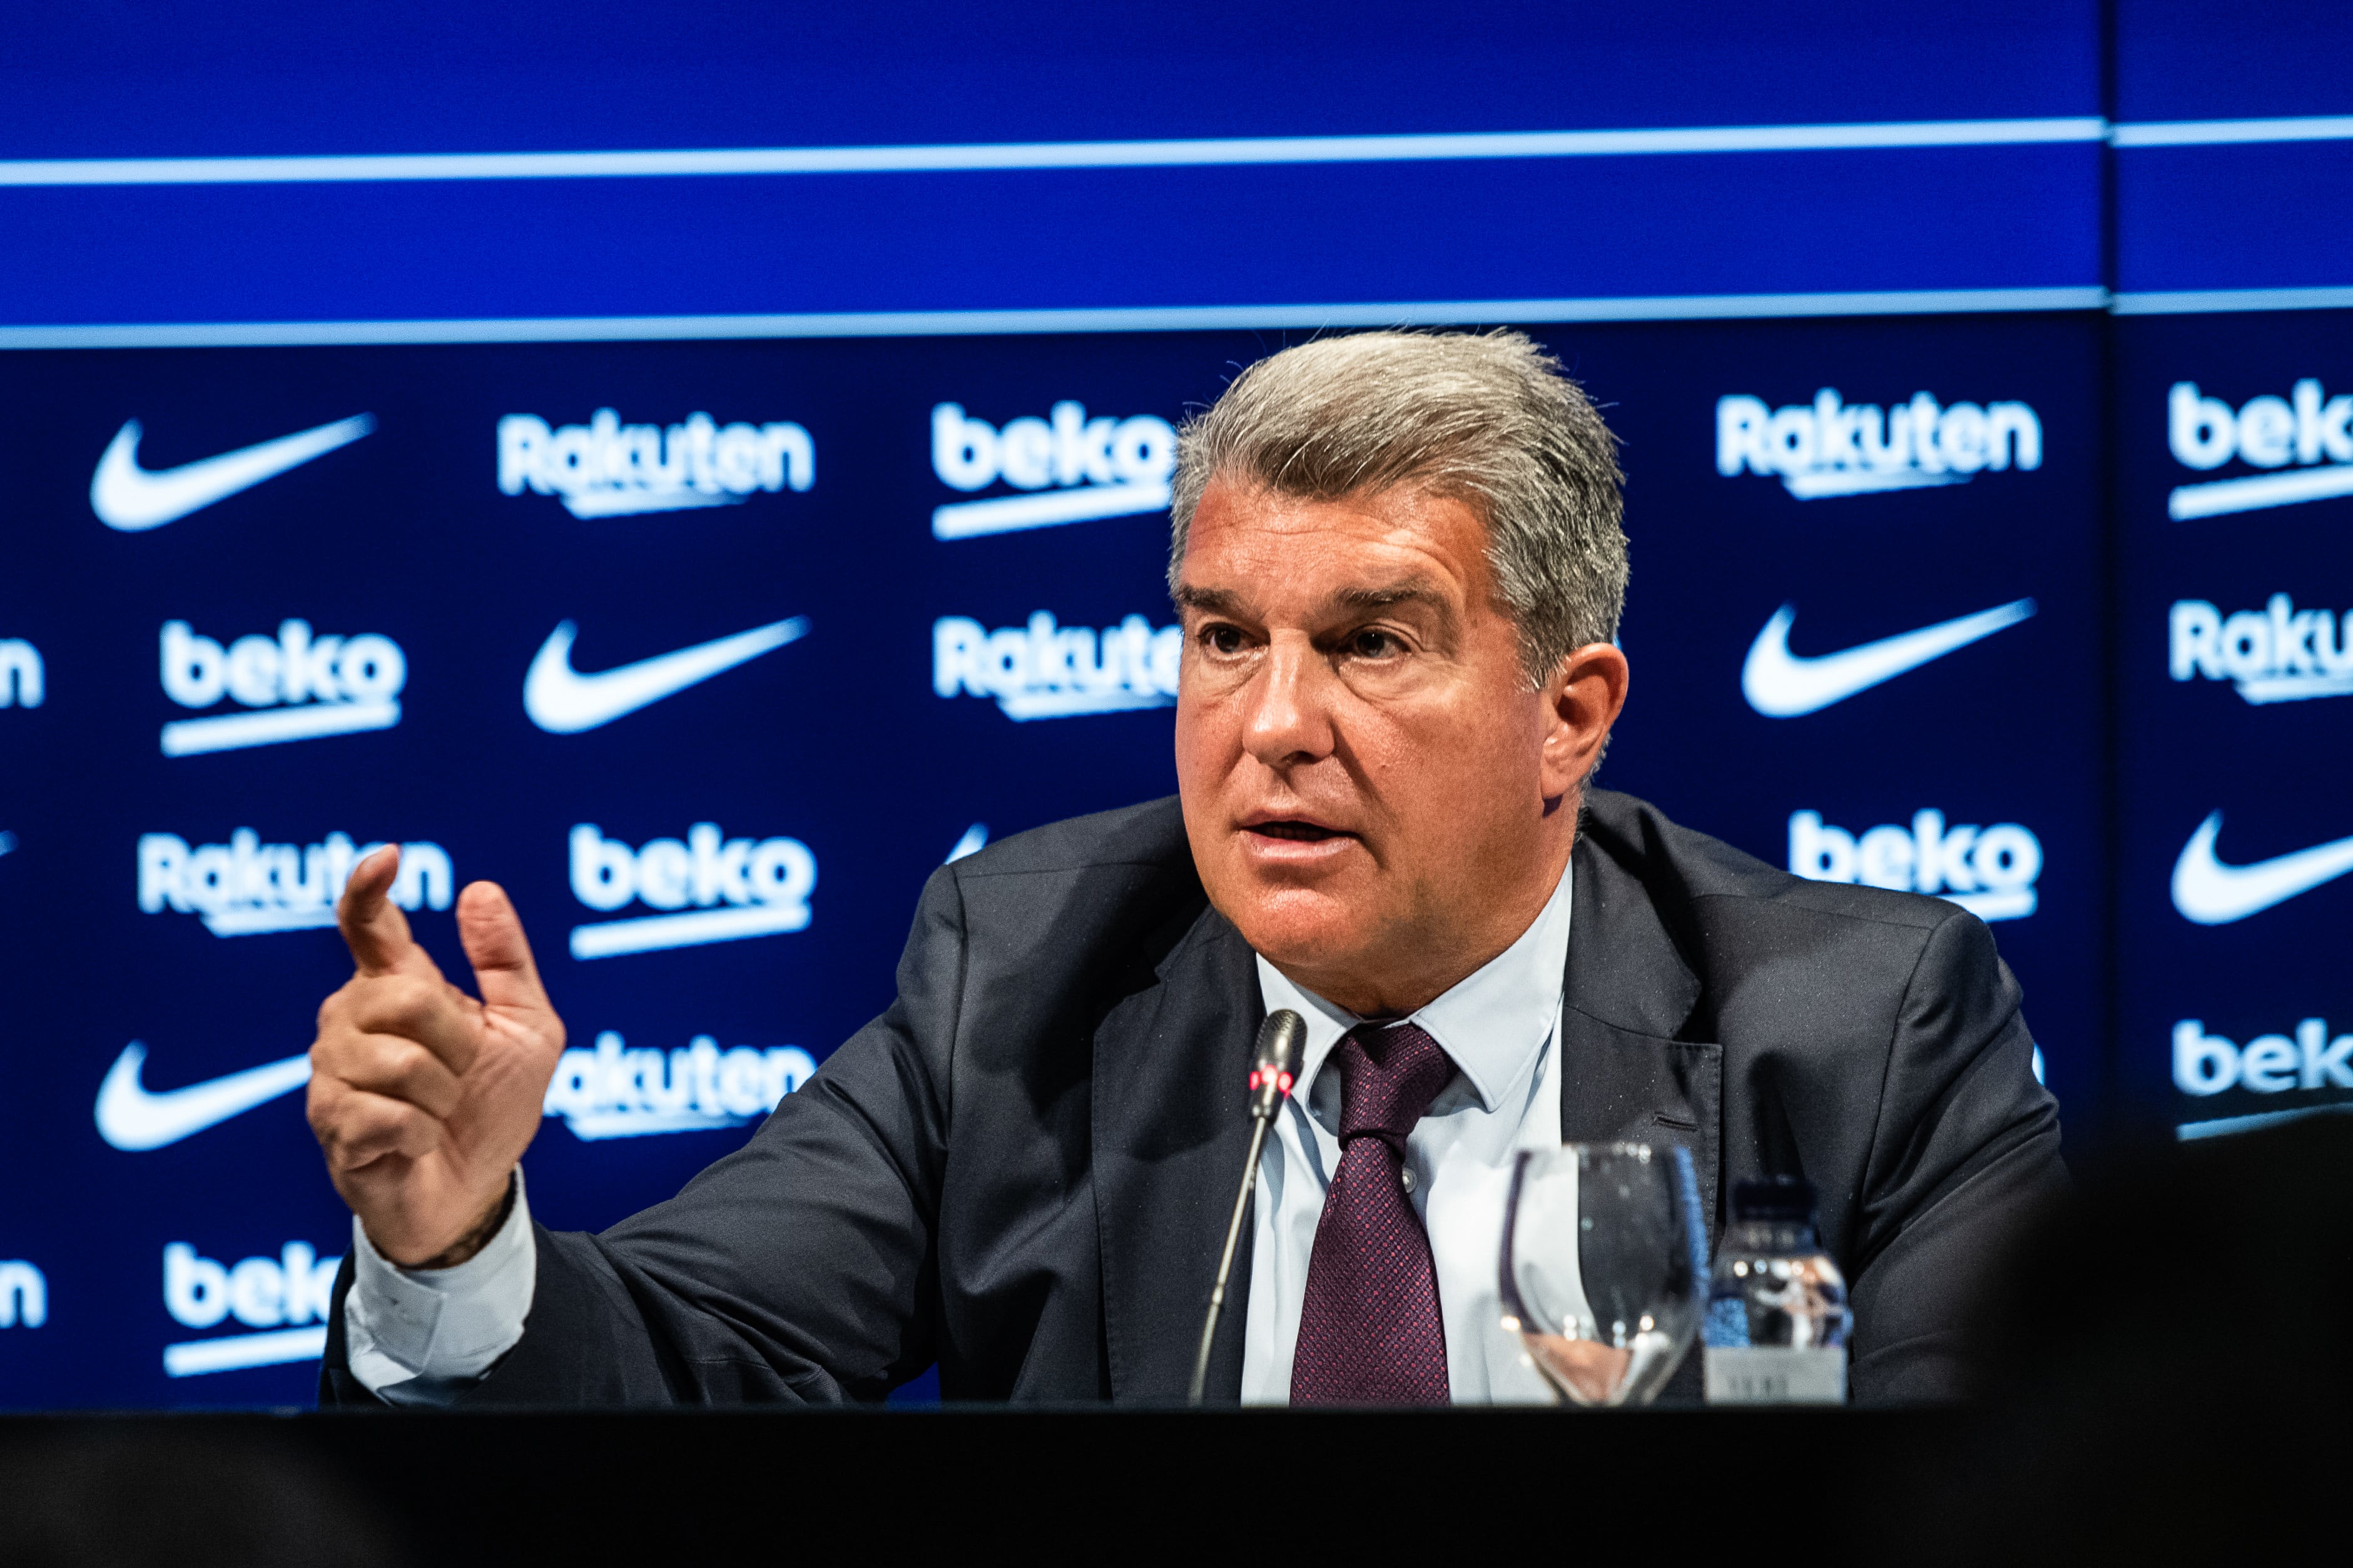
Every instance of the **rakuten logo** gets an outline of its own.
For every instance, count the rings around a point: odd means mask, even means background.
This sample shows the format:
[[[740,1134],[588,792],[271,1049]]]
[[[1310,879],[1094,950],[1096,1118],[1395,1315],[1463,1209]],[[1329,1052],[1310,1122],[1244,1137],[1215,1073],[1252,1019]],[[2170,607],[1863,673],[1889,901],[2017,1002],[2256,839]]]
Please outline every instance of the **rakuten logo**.
[[[817,1070],[813,1057],[797,1047],[719,1048],[712,1036],[695,1036],[685,1047],[665,1052],[653,1048],[628,1049],[618,1033],[606,1031],[597,1035],[594,1049],[572,1047],[564,1051],[544,1099],[544,1115],[562,1118],[575,1136],[586,1141],[719,1129],[741,1125],[766,1114]]]
[[[2294,1038],[2276,1034],[2259,1037],[2240,1047],[2226,1038],[2207,1034],[2200,1020],[2181,1020],[2173,1029],[2173,1074],[2178,1089],[2189,1095],[2211,1096],[2235,1087],[2264,1094],[2327,1089],[2353,1089],[2353,1034],[2330,1038],[2323,1018],[2306,1018],[2296,1026]]]
[[[1873,405],[1844,405],[1837,390],[1823,387],[1811,404],[1771,408],[1754,395],[1724,396],[1716,405],[1716,465],[1720,475],[1778,475],[1791,496],[1810,500],[1966,482],[1978,472],[2039,468],[2042,458],[2042,430],[2034,409],[2021,402],[1940,404],[1926,391],[1886,410]]]
[[[0,1330],[16,1327],[38,1328],[47,1321],[47,1289],[45,1276],[36,1265],[21,1259],[0,1261]]]
[[[1000,480],[1019,493],[935,508],[932,528],[936,538],[949,540],[1155,511],[1167,507],[1176,459],[1176,430],[1155,415],[1090,418],[1081,403],[1056,402],[1046,420],[1029,416],[1009,420],[1000,429],[953,403],[936,405],[933,416],[933,465],[940,481],[959,491],[977,492]]]
[[[597,409],[588,425],[553,427],[535,415],[508,415],[497,426],[499,489],[506,495],[558,495],[574,517],[587,519],[735,504],[756,491],[809,490],[814,481],[814,447],[807,430],[794,422],[717,425],[708,414],[695,413],[676,426],[623,425],[614,408]]]
[[[2179,521],[2353,495],[2353,395],[2327,398],[2316,378],[2296,381],[2288,399],[2268,395],[2253,397],[2236,409],[2222,400],[2204,395],[2194,382],[2176,383],[2168,395],[2168,448],[2180,464],[2200,471],[2219,468],[2235,458],[2253,468],[2274,470],[2295,464],[2301,472],[2255,475],[2178,487],[2168,496],[2168,516]]]
[[[934,623],[934,691],[942,699],[965,695],[994,699],[1008,716],[1020,721],[1166,707],[1176,701],[1182,649],[1182,628],[1173,626],[1154,629],[1143,616],[1131,615],[1114,627],[1059,627],[1050,611],[1033,612],[1027,626],[988,630],[975,619],[944,616]]]
[[[30,708],[39,707],[45,700],[45,666],[35,646],[22,639],[0,639],[0,709],[16,706]]]
[[[1940,896],[1988,921],[2031,916],[2039,904],[2035,886],[2044,858],[2037,837],[2019,824],[1947,826],[1943,812],[1926,808],[1915,813],[1909,828],[1886,824],[1856,835],[1826,823],[1817,811],[1798,810],[1788,818],[1788,868],[1791,873],[1812,879],[1864,885]]]
[[[153,833],[142,835],[137,845],[137,897],[142,911],[195,913],[215,935],[227,937],[333,926],[334,906],[355,863],[384,846],[381,842],[358,845],[340,831],[309,846],[261,843],[255,829],[238,828],[228,843],[193,847],[176,834]],[[454,873],[448,851],[430,842],[404,843],[391,897],[403,910],[448,910],[454,895]]]
[[[392,728],[402,716],[397,696],[404,687],[408,668],[400,646],[380,634],[316,637],[308,622],[291,617],[282,622],[275,639],[254,634],[239,637],[226,647],[179,619],[164,623],[161,635],[161,679],[166,697],[185,709],[207,709],[227,698],[253,712],[232,712],[165,723],[160,732],[163,754],[173,757]]]
[[[167,1345],[163,1352],[166,1374],[182,1377],[318,1359],[324,1353],[326,1320],[341,1257],[320,1257],[309,1243],[290,1240],[277,1258],[250,1257],[230,1267],[203,1256],[188,1242],[171,1242],[164,1247],[164,1298],[166,1310],[177,1323],[195,1331],[214,1328],[231,1317],[248,1328],[265,1331],[228,1335]]]
[[[2286,594],[2274,594],[2263,611],[2242,610],[2225,616],[2213,603],[2196,600],[2178,601],[2168,612],[2169,672],[2175,681],[2231,679],[2244,700],[2257,705],[2353,693],[2353,611],[2340,620],[2333,610],[2296,610]]]
[[[659,837],[634,850],[625,842],[605,838],[596,825],[575,825],[570,835],[570,880],[576,899],[593,910],[617,910],[636,900],[658,910],[689,910],[576,926],[569,935],[572,956],[584,960],[751,938],[805,930],[812,919],[808,900],[818,878],[815,856],[794,837],[724,838],[718,825],[702,822],[691,826],[684,841]]]

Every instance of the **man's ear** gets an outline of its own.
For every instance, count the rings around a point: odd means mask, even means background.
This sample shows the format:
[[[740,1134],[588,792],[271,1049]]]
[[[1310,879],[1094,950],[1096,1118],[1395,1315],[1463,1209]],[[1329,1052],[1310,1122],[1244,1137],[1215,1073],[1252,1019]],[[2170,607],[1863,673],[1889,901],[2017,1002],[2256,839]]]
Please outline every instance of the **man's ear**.
[[[1575,649],[1562,660],[1540,691],[1548,715],[1540,764],[1543,795],[1547,800],[1562,797],[1576,789],[1591,771],[1625,702],[1630,680],[1630,666],[1622,651],[1612,643],[1595,643]]]

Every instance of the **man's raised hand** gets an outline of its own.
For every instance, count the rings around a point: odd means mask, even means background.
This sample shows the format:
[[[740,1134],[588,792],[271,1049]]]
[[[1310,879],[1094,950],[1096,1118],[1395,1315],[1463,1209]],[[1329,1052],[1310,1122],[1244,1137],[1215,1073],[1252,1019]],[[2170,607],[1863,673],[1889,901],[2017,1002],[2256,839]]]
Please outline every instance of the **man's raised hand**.
[[[543,989],[519,919],[502,889],[488,881],[470,884],[459,897],[457,913],[460,940],[475,974],[480,1001],[448,983],[389,898],[400,852],[387,847],[355,867],[338,907],[339,923],[357,965],[353,978],[327,999],[320,1010],[307,1110],[335,1185],[385,1257],[406,1267],[452,1266],[480,1247],[505,1200],[512,1172],[539,1125],[544,1094],[564,1046],[565,1029]]]

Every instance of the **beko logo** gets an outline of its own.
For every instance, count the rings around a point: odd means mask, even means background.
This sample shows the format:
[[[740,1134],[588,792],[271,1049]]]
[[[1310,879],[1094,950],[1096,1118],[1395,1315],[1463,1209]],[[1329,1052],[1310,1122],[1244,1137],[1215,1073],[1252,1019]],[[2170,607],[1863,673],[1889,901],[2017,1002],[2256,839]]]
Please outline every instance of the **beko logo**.
[[[597,1036],[594,1048],[571,1047],[564,1051],[544,1099],[544,1115],[562,1118],[575,1137],[586,1141],[719,1129],[741,1125],[770,1111],[816,1071],[814,1058],[798,1047],[720,1048],[712,1037],[701,1034],[679,1049],[627,1048],[620,1034],[607,1030]]]
[[[45,1276],[38,1268],[27,1260],[0,1260],[0,1330],[16,1327],[36,1328],[43,1326],[47,1319],[47,1289]]]
[[[1129,615],[1116,627],[1060,627],[1050,611],[1033,612],[1026,626],[987,630],[979,621],[959,616],[942,617],[934,627],[934,685],[936,695],[952,699],[960,693],[994,700],[1007,715],[1018,721],[1166,707],[1176,702],[1182,650],[1182,629],[1175,625],[1155,629],[1141,616]]]
[[[2173,1029],[2173,1076],[2178,1088],[2189,1095],[2211,1096],[2236,1087],[2265,1094],[2330,1088],[2353,1089],[2353,1035],[2341,1035],[2330,1040],[2325,1020],[2314,1016],[2297,1024],[2294,1038],[2275,1034],[2255,1037],[2242,1047],[2223,1037],[2208,1034],[2200,1019],[2178,1021]]]
[[[342,1261],[340,1256],[321,1257],[311,1244],[298,1240],[286,1243],[277,1258],[249,1257],[230,1267],[201,1255],[192,1244],[177,1240],[164,1247],[164,1300],[168,1314],[181,1326],[200,1331],[214,1328],[231,1317],[247,1328],[264,1331],[235,1334],[166,1345],[163,1354],[167,1375],[182,1377],[318,1359],[323,1354],[333,1283]]]
[[[400,646],[382,635],[316,636],[308,621],[290,617],[280,624],[276,639],[251,634],[225,646],[179,619],[164,623],[161,635],[161,680],[167,698],[183,708],[206,710],[227,698],[253,712],[230,712],[165,723],[161,731],[161,750],[168,758],[395,727],[402,716],[397,696],[405,685],[408,666]]]
[[[1066,400],[1054,404],[1048,418],[1017,416],[999,428],[953,403],[940,403],[933,412],[933,467],[941,481],[957,491],[976,492],[999,480],[1021,493],[940,506],[934,511],[933,532],[943,541],[1156,511],[1168,506],[1176,457],[1176,433],[1166,420],[1153,415],[1090,418],[1082,404]]]
[[[35,708],[41,705],[46,697],[45,667],[40,655],[32,644],[20,638],[0,639],[0,709],[15,706]]]
[[[2252,863],[2226,864],[2215,849],[2224,814],[2215,810],[2196,828],[2179,857],[2171,879],[2171,895],[2178,911],[2191,922],[2207,925],[2232,923],[2267,910],[2353,871],[2353,836]]]
[[[807,430],[795,422],[718,424],[707,414],[696,412],[676,426],[623,425],[613,408],[602,408],[586,424],[553,428],[536,415],[507,415],[497,424],[498,487],[505,495],[558,495],[574,517],[586,519],[738,504],[755,491],[808,490],[814,483],[814,446]]]
[[[1716,466],[1721,475],[1779,476],[1788,492],[1800,500],[1964,483],[1980,471],[2036,470],[2042,461],[2042,430],[2034,409],[2020,401],[1941,405],[1926,391],[1885,410],[1875,405],[1845,405],[1835,389],[1822,388],[1811,403],[1773,408],[1749,395],[1720,397],[1716,405]]]
[[[2231,679],[2244,700],[2256,705],[2353,693],[2353,611],[2346,614],[2341,624],[2335,611],[2295,609],[2288,595],[2274,594],[2263,610],[2241,610],[2225,617],[2215,604],[2200,600],[2179,600],[2168,612],[2169,674],[2175,681]]]
[[[2038,837],[2019,823],[1948,826],[1943,812],[1931,808],[1915,812],[1909,828],[1884,824],[1857,835],[1827,823],[1815,810],[1794,811],[1788,822],[1788,870],[1802,878],[1940,896],[1988,921],[2025,918],[2038,908],[2036,884],[2044,857]]]
[[[2353,494],[2353,395],[2327,396],[2318,379],[2297,380],[2287,399],[2269,395],[2254,396],[2237,408],[2220,399],[2205,395],[2194,382],[2178,383],[2168,390],[2168,442],[2173,457],[2186,467],[2201,471],[2218,468],[2235,458],[2263,470],[2294,468],[2297,471],[2253,475],[2176,487],[2168,498],[2168,515],[2175,521],[2189,521]]]
[[[571,954],[579,961],[803,931],[812,920],[808,899],[818,880],[817,859],[806,845],[791,837],[725,839],[716,823],[694,824],[683,840],[656,837],[634,851],[627,843],[605,838],[596,825],[577,825],[570,834],[570,882],[576,898],[594,910],[618,910],[636,900],[655,910],[682,911],[581,925],[570,932]]]
[[[255,829],[239,827],[227,843],[191,847],[185,839],[169,832],[142,834],[137,844],[137,899],[142,911],[195,913],[214,934],[224,937],[332,927],[335,905],[353,865],[384,844],[358,844],[340,831],[307,846],[261,843]],[[404,843],[391,897],[403,910],[448,910],[454,894],[451,858],[438,843]]]

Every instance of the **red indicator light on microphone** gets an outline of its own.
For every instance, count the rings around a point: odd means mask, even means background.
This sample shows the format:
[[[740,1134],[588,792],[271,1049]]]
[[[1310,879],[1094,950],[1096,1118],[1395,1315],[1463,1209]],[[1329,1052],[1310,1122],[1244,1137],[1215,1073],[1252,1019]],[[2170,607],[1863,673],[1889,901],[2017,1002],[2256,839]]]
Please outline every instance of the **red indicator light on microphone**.
[[[1293,1081],[1293,1075],[1288,1072],[1284,1072],[1278,1075],[1277,1085],[1280,1093],[1286,1095],[1290,1093]]]
[[[1261,1086],[1261,1077],[1260,1071],[1253,1069],[1250,1075],[1248,1086],[1250,1090],[1254,1091]]]

